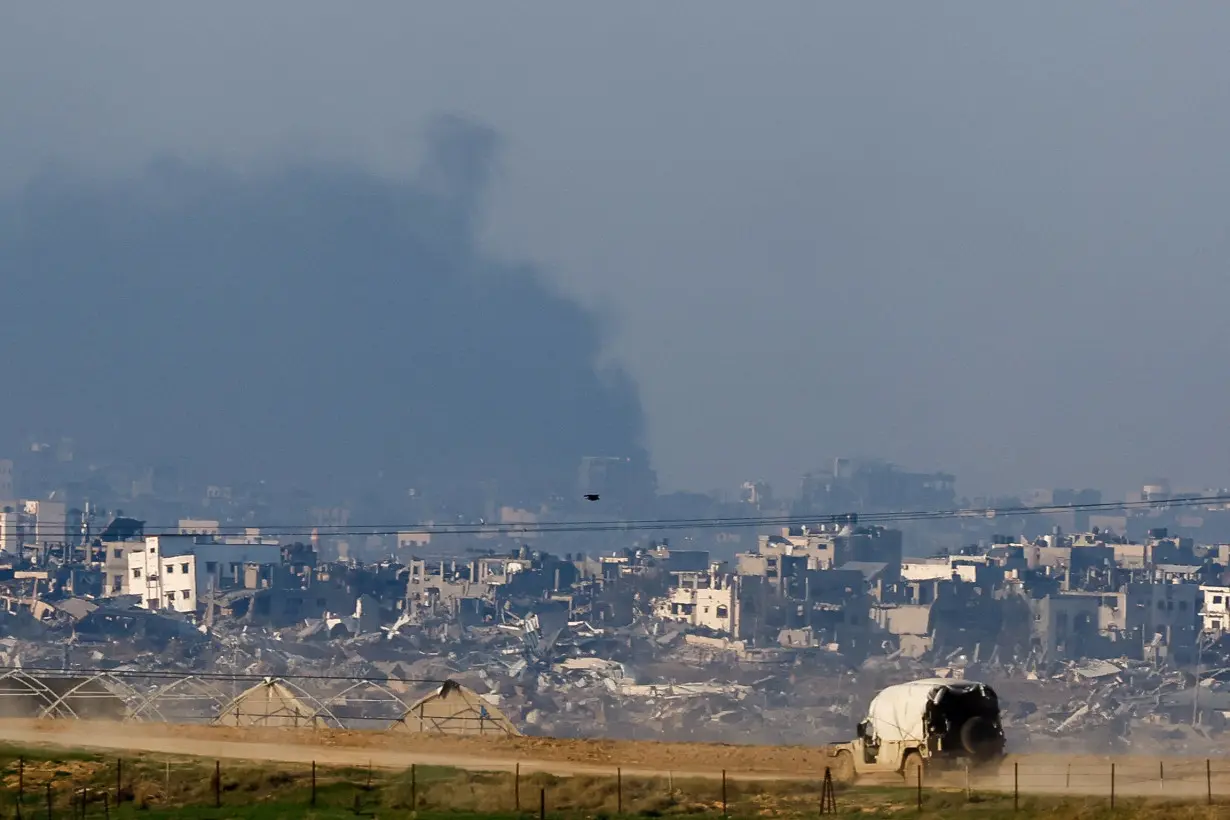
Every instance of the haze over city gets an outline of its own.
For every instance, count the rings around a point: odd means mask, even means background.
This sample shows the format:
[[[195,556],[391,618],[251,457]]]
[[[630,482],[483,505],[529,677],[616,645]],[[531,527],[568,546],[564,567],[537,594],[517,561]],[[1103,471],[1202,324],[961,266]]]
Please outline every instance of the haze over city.
[[[1093,2],[755,3],[720,0],[489,3],[286,0],[186,4],[7,4],[0,27],[0,615],[0,768],[14,815],[281,817],[695,817],[854,815],[1087,818],[1103,803],[1120,819],[1214,816],[1230,793],[1230,461],[1227,457],[1230,174],[1230,7]]]
[[[1117,5],[928,3],[924,6],[698,3],[469,5],[277,3],[188,7],[115,2],[98,7],[30,5],[9,9],[0,32],[0,128],[4,266],[9,308],[0,336],[20,356],[19,397],[0,408],[0,427],[15,435],[73,435],[80,446],[165,453],[262,474],[314,464],[332,475],[378,471],[417,452],[432,470],[429,441],[485,454],[480,467],[515,472],[540,453],[573,471],[574,456],[649,454],[664,489],[728,490],[757,477],[787,488],[836,454],[882,457],[915,469],[952,471],[966,494],[1091,485],[1118,494],[1157,474],[1192,487],[1227,483],[1220,434],[1229,404],[1221,313],[1230,285],[1224,273],[1228,64],[1221,38],[1230,10]]]

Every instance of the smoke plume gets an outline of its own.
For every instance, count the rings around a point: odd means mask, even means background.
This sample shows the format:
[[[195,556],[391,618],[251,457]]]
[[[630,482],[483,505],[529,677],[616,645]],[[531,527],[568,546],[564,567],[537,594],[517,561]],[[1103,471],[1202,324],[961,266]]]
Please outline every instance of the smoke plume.
[[[550,285],[537,268],[490,258],[476,243],[475,232],[498,141],[488,129],[446,118],[432,126],[421,172],[412,182],[394,181],[330,163],[300,163],[255,175],[173,161],[157,162],[136,177],[98,182],[63,173],[43,175],[5,208],[14,216],[0,239],[6,309],[0,337],[10,354],[8,398],[0,407],[0,428],[15,435],[71,435],[85,450],[145,465],[185,457],[201,475],[217,482],[264,479],[332,493],[380,481],[408,486],[497,486],[532,496],[547,490],[570,491],[582,455],[640,455],[643,420],[637,391],[625,372],[598,365],[604,347],[596,316]]]

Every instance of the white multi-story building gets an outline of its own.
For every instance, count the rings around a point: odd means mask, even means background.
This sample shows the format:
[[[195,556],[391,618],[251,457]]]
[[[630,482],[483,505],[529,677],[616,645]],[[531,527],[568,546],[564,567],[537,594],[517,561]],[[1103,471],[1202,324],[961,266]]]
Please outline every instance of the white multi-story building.
[[[63,501],[27,500],[22,503],[27,519],[32,519],[32,526],[27,527],[27,534],[32,533],[33,537],[27,540],[36,545],[66,543],[68,539],[67,506]]]
[[[129,593],[142,595],[141,607],[149,609],[172,609],[179,612],[195,612],[201,600],[209,591],[242,585],[242,575],[245,565],[255,564],[264,566],[280,564],[282,559],[280,545],[267,543],[220,543],[190,535],[147,536],[144,549],[133,551],[128,556],[128,577]]]
[[[1203,596],[1202,615],[1202,628],[1204,632],[1218,633],[1230,631],[1230,586],[1223,586],[1201,585],[1200,589]]]
[[[16,553],[21,545],[22,524],[20,514],[15,512],[6,512],[0,511],[0,551],[11,554]]]
[[[129,563],[129,555],[144,552],[146,548],[144,540],[108,541],[102,543],[102,548],[105,554],[102,564],[103,578],[103,597],[113,597],[137,593],[143,591],[143,586],[134,586],[131,582]]]
[[[738,591],[738,576],[726,575],[714,567],[708,572],[696,572],[676,573],[678,585],[671,588],[667,596],[654,602],[654,613],[658,618],[675,621],[706,628],[738,638],[741,632],[740,605]]]

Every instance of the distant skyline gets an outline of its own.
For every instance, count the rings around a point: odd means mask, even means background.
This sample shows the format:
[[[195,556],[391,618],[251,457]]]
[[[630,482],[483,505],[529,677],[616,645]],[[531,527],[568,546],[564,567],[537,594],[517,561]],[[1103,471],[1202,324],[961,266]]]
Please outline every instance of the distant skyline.
[[[603,358],[621,364],[636,383],[650,451],[663,489],[734,489],[744,480],[767,479],[783,496],[836,455],[881,457],[910,470],[953,472],[961,494],[1089,485],[1116,496],[1160,475],[1181,486],[1230,484],[1224,432],[1230,419],[1230,341],[1222,325],[1230,294],[1230,214],[1223,201],[1230,186],[1230,58],[1224,46],[1230,7],[1108,3],[746,4],[725,0],[580,6],[556,0],[513,5],[368,2],[360,10],[317,1],[181,6],[117,1],[98,6],[17,5],[6,9],[0,39],[0,107],[0,271],[19,205],[32,180],[108,175],[122,191],[148,178],[150,165],[171,157],[202,173],[264,177],[291,166],[330,173],[339,163],[402,182],[416,174],[434,116],[453,113],[491,128],[499,145],[489,193],[476,213],[483,252],[512,266],[532,264],[601,319]],[[24,340],[4,338],[15,357],[50,355]],[[138,345],[141,322],[125,320],[110,329]],[[620,406],[628,431],[637,428],[640,409]],[[628,384],[612,392],[627,404]]]

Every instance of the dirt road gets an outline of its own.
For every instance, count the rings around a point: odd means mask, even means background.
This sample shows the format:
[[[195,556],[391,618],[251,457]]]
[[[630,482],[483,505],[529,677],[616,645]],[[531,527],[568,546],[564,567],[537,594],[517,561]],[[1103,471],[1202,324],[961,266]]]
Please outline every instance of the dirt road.
[[[583,775],[610,776],[620,767],[626,777],[718,778],[724,769],[729,777],[743,780],[814,779],[822,776],[828,755],[820,747],[781,747],[535,738],[472,738],[388,732],[239,728],[153,723],[115,723],[61,720],[0,720],[0,740],[20,744],[254,761],[331,765],[404,769],[413,764],[447,766],[474,770],[540,772],[563,776]],[[1084,795],[1109,797],[1113,786],[1116,796],[1187,798],[1230,795],[1230,761],[1171,758],[1021,755],[1009,758],[997,772],[966,775],[960,772],[928,777],[925,786],[988,791]]]
[[[118,723],[60,720],[0,720],[0,742],[112,751],[126,751],[226,759],[363,766],[402,769],[414,764],[509,772],[519,765],[523,772],[544,772],[561,776],[583,775],[612,776],[617,768],[633,778],[666,776],[712,778],[726,769],[731,777],[750,779],[788,779],[814,776],[824,770],[825,752],[819,748],[759,747],[724,745],[498,737],[482,738],[335,730],[260,729],[153,723]]]

